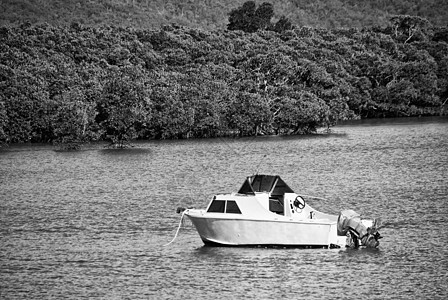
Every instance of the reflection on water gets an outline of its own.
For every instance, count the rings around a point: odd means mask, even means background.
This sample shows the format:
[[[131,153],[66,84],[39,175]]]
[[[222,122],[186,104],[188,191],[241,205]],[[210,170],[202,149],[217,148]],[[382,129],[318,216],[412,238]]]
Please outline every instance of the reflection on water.
[[[225,299],[229,298],[268,299],[325,299],[330,297],[381,299],[444,299],[448,296],[446,267],[448,254],[444,242],[448,236],[445,227],[448,214],[446,203],[448,192],[448,123],[446,118],[421,118],[350,123],[334,128],[332,134],[301,137],[267,137],[205,140],[141,142],[134,148],[122,150],[109,150],[100,145],[91,145],[84,151],[59,152],[47,145],[28,145],[12,146],[0,151],[0,294],[2,299],[67,298],[195,299],[200,298]],[[309,200],[316,209],[335,213],[349,207],[368,217],[382,217],[384,225],[380,249],[331,249],[216,248],[204,246],[190,222],[186,221],[174,243],[164,247],[173,237],[181,215],[174,213],[178,206],[205,207],[213,193],[236,191],[246,176],[256,173],[280,174],[296,192],[324,197],[329,200]]]
[[[100,150],[101,153],[107,155],[123,156],[136,155],[148,155],[152,152],[150,148],[124,148],[122,149],[104,149]]]

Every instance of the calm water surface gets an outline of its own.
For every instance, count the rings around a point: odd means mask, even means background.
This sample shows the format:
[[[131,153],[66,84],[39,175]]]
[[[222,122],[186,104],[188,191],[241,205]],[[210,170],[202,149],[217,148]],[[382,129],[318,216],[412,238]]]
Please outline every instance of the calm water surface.
[[[448,189],[448,120],[440,118],[357,122],[336,127],[331,135],[306,137],[272,137],[183,141],[170,141],[139,143],[136,148],[121,151],[107,150],[95,145],[86,150],[75,152],[56,152],[49,146],[12,146],[0,152],[0,299],[278,299],[446,299],[448,295],[447,207]],[[236,191],[246,176],[257,173],[279,174],[296,192],[324,197],[329,200],[309,201],[316,209],[336,213],[343,209],[353,209],[367,217],[382,217],[384,224],[380,248],[375,250],[333,249],[312,249],[219,248],[205,247],[190,222],[186,219],[176,240],[168,246],[164,247],[174,236],[180,217],[175,211],[178,206],[205,207],[214,193]]]

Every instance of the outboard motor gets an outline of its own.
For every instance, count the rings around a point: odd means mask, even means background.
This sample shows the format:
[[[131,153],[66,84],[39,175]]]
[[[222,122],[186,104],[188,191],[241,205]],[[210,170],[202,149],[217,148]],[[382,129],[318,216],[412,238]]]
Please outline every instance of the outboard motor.
[[[378,231],[379,221],[375,219],[371,227],[367,227],[363,224],[359,214],[352,210],[344,210],[339,214],[337,227],[338,235],[343,236],[350,232],[350,236],[353,241],[355,249],[360,246],[364,246],[368,248],[374,248],[378,247],[379,243],[378,239],[382,238]]]

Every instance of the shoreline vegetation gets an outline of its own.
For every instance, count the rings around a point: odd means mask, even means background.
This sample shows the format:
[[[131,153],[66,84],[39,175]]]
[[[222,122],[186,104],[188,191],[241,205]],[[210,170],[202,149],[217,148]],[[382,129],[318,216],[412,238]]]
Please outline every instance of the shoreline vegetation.
[[[10,143],[52,143],[66,149],[79,149],[84,143],[108,140],[113,147],[123,148],[133,140],[203,138],[231,136],[280,135],[315,133],[318,127],[330,127],[342,120],[365,118],[448,115],[448,27],[434,26],[424,18],[406,15],[393,16],[385,26],[329,29],[295,25],[283,16],[275,19],[273,7],[248,1],[240,7],[229,11],[228,29],[210,30],[173,24],[154,29],[115,26],[104,24],[95,26],[73,22],[69,24],[25,23],[0,26],[0,146]],[[260,17],[261,7],[264,15],[253,24],[239,23],[238,15],[243,12]]]

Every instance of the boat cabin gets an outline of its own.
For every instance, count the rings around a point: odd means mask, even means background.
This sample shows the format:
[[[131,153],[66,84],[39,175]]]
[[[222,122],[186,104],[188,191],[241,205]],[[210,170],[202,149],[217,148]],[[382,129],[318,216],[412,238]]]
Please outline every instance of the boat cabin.
[[[252,215],[269,212],[279,215],[289,217],[304,212],[305,203],[278,175],[261,175],[257,174],[246,178],[246,179],[237,193],[216,195],[208,206],[207,211],[209,213],[239,214]],[[300,198],[303,206],[298,210],[293,201]]]

